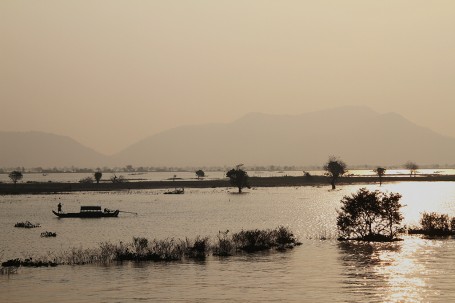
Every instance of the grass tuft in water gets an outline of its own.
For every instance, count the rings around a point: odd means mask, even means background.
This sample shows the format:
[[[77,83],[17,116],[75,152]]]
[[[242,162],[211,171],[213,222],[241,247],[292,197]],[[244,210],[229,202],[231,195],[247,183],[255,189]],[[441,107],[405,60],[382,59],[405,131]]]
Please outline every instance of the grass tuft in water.
[[[213,255],[218,256],[224,257],[231,256],[235,254],[236,248],[233,241],[232,237],[229,233],[229,230],[224,231],[226,232],[221,232],[220,230],[216,238],[215,243],[212,247],[212,249]]]

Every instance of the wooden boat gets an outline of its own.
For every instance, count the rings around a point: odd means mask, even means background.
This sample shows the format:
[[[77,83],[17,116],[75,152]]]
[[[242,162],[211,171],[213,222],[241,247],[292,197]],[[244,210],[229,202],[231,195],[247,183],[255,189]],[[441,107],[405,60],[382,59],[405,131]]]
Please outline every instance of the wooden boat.
[[[104,211],[102,211],[101,206],[81,206],[80,212],[78,213],[70,213],[58,212],[52,211],[55,215],[61,218],[91,218],[112,217],[117,217],[120,211],[118,210],[112,210],[104,209]]]

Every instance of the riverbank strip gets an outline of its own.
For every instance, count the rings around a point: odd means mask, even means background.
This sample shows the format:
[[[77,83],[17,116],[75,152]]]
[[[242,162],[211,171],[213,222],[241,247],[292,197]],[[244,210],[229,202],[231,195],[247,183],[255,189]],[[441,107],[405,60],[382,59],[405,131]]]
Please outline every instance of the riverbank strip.
[[[180,180],[146,181],[115,183],[108,182],[92,183],[68,183],[50,182],[40,183],[36,182],[24,183],[0,183],[0,195],[31,194],[47,194],[66,193],[88,191],[112,191],[133,190],[156,189],[185,188],[213,188],[232,187],[228,179],[212,180]],[[250,177],[250,185],[253,187],[288,187],[311,186],[325,186],[330,187],[330,178],[326,176],[313,176],[309,177],[303,176],[281,176],[279,177]],[[399,182],[451,182],[455,181],[455,175],[427,175],[412,177],[407,176],[387,177],[382,177],[382,183]],[[379,183],[378,177],[368,176],[350,176],[338,178],[337,185],[354,184],[370,184]]]

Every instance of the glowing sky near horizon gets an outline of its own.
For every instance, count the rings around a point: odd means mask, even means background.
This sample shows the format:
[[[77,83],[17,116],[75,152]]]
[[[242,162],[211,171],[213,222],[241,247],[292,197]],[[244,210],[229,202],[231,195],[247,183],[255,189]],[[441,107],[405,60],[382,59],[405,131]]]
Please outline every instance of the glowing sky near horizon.
[[[379,112],[397,112],[414,122],[455,138],[455,123],[452,116],[455,111],[455,1],[404,0],[390,1],[357,0],[307,1],[274,1],[262,0],[240,1],[183,0],[137,1],[102,0],[96,1],[37,1],[1,0],[0,5],[0,100],[1,108],[0,131],[22,131],[37,130],[70,136],[82,143],[106,154],[111,154],[145,137],[179,125],[232,121],[251,111],[281,114],[294,114],[347,105],[366,105]]]

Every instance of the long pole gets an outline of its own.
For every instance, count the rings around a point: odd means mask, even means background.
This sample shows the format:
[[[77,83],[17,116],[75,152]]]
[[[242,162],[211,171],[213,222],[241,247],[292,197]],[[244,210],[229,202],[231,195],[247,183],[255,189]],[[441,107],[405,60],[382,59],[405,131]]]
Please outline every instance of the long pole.
[[[137,215],[139,214],[136,212],[122,211],[118,210],[120,211],[118,212],[129,213]]]

